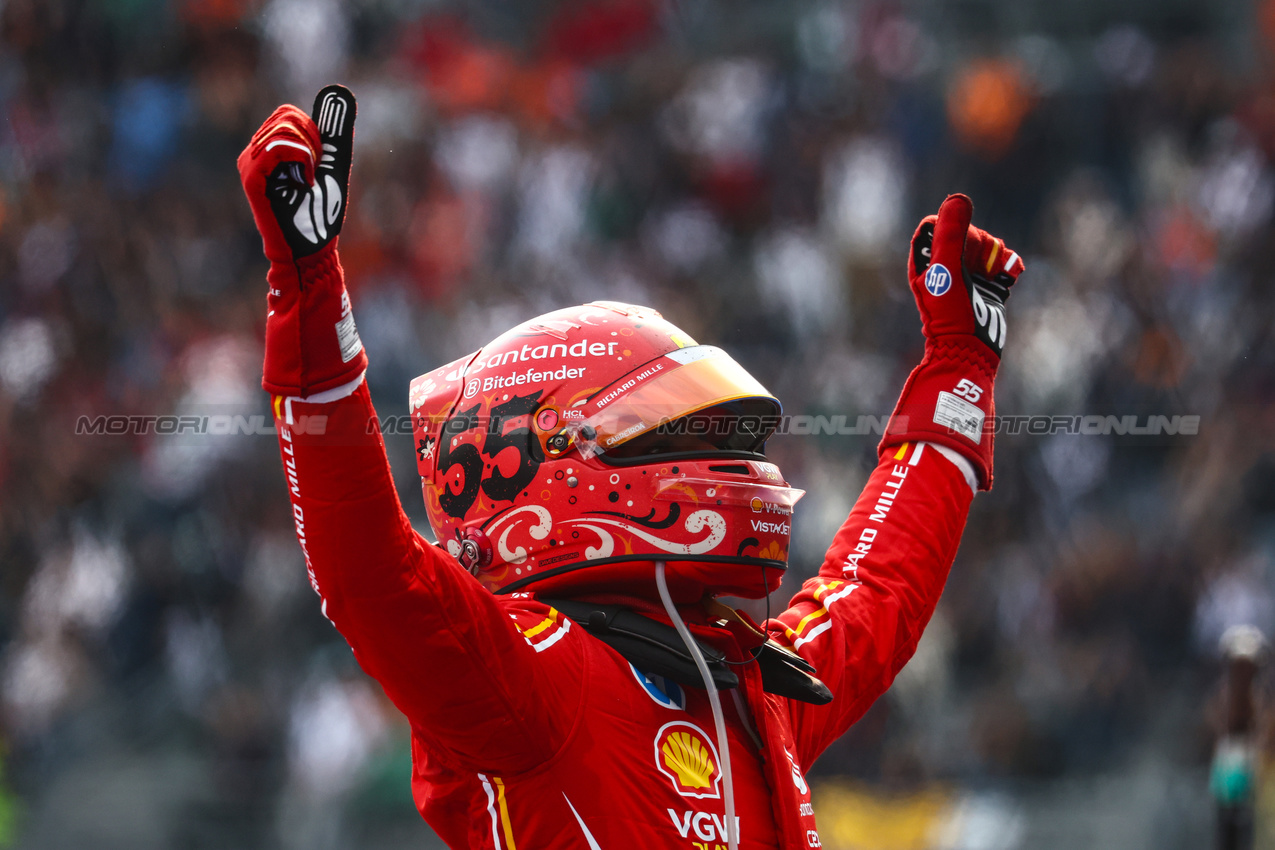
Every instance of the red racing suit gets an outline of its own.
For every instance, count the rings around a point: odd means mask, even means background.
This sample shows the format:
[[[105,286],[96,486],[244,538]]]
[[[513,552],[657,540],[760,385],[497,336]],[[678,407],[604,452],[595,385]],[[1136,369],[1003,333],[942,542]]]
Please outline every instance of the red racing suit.
[[[453,559],[414,531],[398,500],[368,391],[361,379],[308,399],[276,397],[274,406],[298,537],[325,614],[347,639],[363,669],[376,679],[411,723],[414,764],[413,792],[422,816],[451,847],[496,850],[662,848],[725,850],[724,796],[707,693],[646,675],[597,638],[531,593],[494,596]],[[912,654],[940,596],[973,498],[973,476],[949,450],[915,441],[887,450],[829,549],[818,576],[806,582],[787,610],[763,624],[770,636],[811,662],[835,699],[820,707],[763,692],[755,662],[736,667],[742,685],[723,694],[742,849],[820,847],[805,771],[886,689]],[[689,607],[684,614],[695,633],[740,662],[749,657],[730,631],[706,625],[708,616]]]

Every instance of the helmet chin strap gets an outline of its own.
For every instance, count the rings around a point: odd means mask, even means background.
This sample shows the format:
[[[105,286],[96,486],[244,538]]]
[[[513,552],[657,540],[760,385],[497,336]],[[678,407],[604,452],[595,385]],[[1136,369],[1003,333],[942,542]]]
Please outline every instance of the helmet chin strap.
[[[666,581],[664,561],[655,561],[656,583],[663,605],[679,635],[693,658],[706,687],[713,715],[723,776],[725,803],[725,817],[729,850],[737,850],[739,841],[728,740],[719,694],[702,653],[673,604]]]

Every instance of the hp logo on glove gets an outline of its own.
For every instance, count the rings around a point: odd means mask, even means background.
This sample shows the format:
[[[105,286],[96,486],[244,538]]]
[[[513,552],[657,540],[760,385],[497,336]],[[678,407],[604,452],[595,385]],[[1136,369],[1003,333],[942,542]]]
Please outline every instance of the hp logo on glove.
[[[947,268],[941,264],[932,264],[925,274],[924,284],[926,289],[931,295],[940,296],[946,293],[951,288],[952,277]]]

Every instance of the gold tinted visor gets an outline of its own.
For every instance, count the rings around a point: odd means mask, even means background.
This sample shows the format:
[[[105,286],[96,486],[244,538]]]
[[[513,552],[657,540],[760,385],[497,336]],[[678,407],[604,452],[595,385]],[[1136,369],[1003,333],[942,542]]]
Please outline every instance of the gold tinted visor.
[[[573,430],[581,451],[624,456],[640,437],[642,446],[650,445],[650,453],[714,448],[756,451],[778,425],[780,406],[776,398],[723,350],[712,346],[697,346],[675,350],[649,363],[594,396],[581,410],[582,419]]]

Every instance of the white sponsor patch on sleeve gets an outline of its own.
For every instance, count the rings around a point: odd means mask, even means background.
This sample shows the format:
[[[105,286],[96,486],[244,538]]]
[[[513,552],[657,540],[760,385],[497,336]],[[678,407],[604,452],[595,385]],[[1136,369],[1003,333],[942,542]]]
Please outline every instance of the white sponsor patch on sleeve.
[[[335,324],[342,361],[349,362],[362,350],[363,346],[357,330],[352,312],[347,311],[343,317]]]
[[[940,390],[933,419],[934,423],[947,427],[976,443],[980,443],[985,414],[981,409],[951,393]]]

